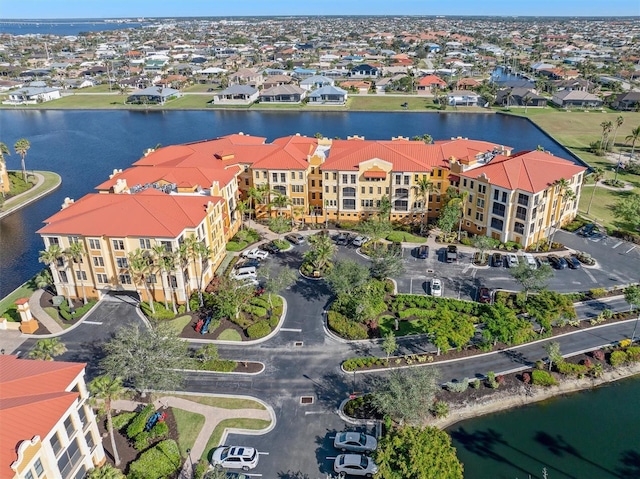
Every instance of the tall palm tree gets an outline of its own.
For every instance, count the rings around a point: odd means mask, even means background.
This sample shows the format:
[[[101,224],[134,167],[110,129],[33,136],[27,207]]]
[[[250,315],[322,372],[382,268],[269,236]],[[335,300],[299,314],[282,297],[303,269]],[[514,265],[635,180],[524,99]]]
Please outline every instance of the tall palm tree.
[[[179,245],[177,253],[176,259],[182,275],[184,289],[186,301],[186,311],[191,312],[189,299],[188,286],[189,279],[188,274],[188,268],[191,261],[189,246],[186,241]]]
[[[125,476],[120,470],[108,463],[105,463],[104,465],[93,469],[89,471],[87,475],[87,479],[125,479]]]
[[[308,241],[310,248],[304,255],[304,259],[310,262],[316,270],[321,271],[324,267],[331,259],[337,250],[336,246],[331,239],[328,234],[316,234],[308,237]]]
[[[288,208],[291,203],[291,199],[287,196],[280,193],[276,193],[271,202],[271,205],[277,209],[278,209],[278,215],[280,218],[283,214],[283,209]]]
[[[270,216],[271,210],[271,199],[272,191],[269,185],[266,183],[257,187],[257,191],[258,191],[261,197],[260,204],[265,205],[267,208],[268,215]]]
[[[86,254],[86,251],[84,247],[84,244],[78,241],[79,242],[72,242],[69,248],[64,252],[67,259],[70,265],[72,261],[78,264],[81,265]],[[87,305],[87,298],[84,283],[83,271],[81,267],[78,268],[80,273],[79,278],[81,285],[83,296],[83,303]],[[73,275],[73,269],[71,266],[71,272]]]
[[[166,249],[164,245],[159,244],[151,247],[156,259],[158,267],[161,273],[161,280],[163,292],[165,309],[168,309],[168,304],[165,286],[165,277],[171,291],[171,301],[174,313],[177,314],[177,308],[175,302],[173,291],[173,288],[170,275],[173,270],[174,272],[176,262],[174,253]]]
[[[513,97],[513,92],[510,88],[506,93],[505,97],[505,101],[507,109],[509,109],[510,108],[511,100]]]
[[[414,187],[416,191],[418,198],[420,198],[422,206],[421,210],[421,215],[420,234],[423,234],[424,231],[426,214],[428,210],[429,196],[433,192],[434,188],[433,183],[426,177],[428,176],[423,176]]]
[[[25,159],[27,152],[30,148],[30,143],[27,139],[21,138],[14,144],[14,149],[17,154],[21,157],[21,162],[23,177],[23,179],[26,183],[27,179],[26,172]]]
[[[528,109],[528,105],[532,103],[532,99],[530,95],[528,93],[523,96],[522,99],[522,101],[525,107],[525,114],[526,114]]]
[[[150,309],[155,315],[155,308],[152,296],[148,286],[148,279],[154,270],[155,263],[154,258],[138,247],[134,252],[130,252],[127,257],[128,261],[128,268],[135,285],[137,286],[141,284],[145,291]]]
[[[565,178],[561,178],[553,183],[558,188],[558,192],[560,199],[560,213],[557,219],[554,231],[550,240],[550,243],[553,243],[556,233],[559,228],[561,222],[565,211],[567,203],[575,197],[575,193],[571,188],[569,182]]]
[[[203,283],[204,277],[204,273],[206,269],[204,265],[206,261],[208,263],[214,251],[207,245],[203,241],[199,241],[195,236],[189,237],[189,247],[191,251],[191,257],[194,262],[195,271],[197,271],[197,283],[199,302],[201,309],[204,305],[203,291],[204,287]]]
[[[640,126],[637,127],[631,130],[631,134],[627,135],[625,138],[625,143],[627,142],[631,142],[632,146],[631,154],[630,155],[630,159],[633,159],[633,157],[635,149],[635,145],[640,139]]]
[[[58,356],[66,352],[67,350],[66,346],[57,338],[49,338],[43,339],[37,341],[33,350],[29,354],[29,358],[48,361],[53,361],[54,357]]]
[[[602,129],[602,135],[600,145],[600,150],[603,154],[606,151],[607,147],[608,140],[608,136],[611,131],[613,127],[613,123],[610,121],[603,121],[600,125]]]
[[[256,217],[255,212],[255,208],[258,203],[262,203],[264,200],[262,192],[258,188],[250,187],[247,193],[247,198],[249,202],[249,216],[251,220],[251,212],[254,211],[254,218]]]
[[[469,195],[469,191],[463,191],[458,193],[450,200],[448,204],[456,206],[460,209],[458,229],[458,234],[457,236],[459,242],[461,238],[461,227],[464,216],[464,212],[466,205],[466,200]]]
[[[616,140],[618,128],[624,123],[624,118],[621,114],[616,118],[614,132],[613,136],[612,147],[614,149]]]
[[[104,375],[95,378],[87,385],[91,395],[89,403],[93,406],[98,408],[100,414],[105,414],[107,419],[107,427],[110,437],[114,460],[116,466],[120,465],[120,458],[117,449],[114,435],[112,417],[112,401],[120,399],[126,394],[126,390],[123,386],[122,379],[118,377],[114,378],[108,375]]]
[[[51,244],[46,250],[39,252],[39,256],[38,261],[48,265],[52,271],[55,270],[57,271],[56,264],[60,258],[61,259],[65,258],[65,253],[59,245],[55,244]],[[69,278],[67,278],[66,285],[65,289],[67,290],[67,298],[70,310],[73,306],[69,286]]]
[[[601,167],[596,167],[593,171],[592,175],[591,175],[594,181],[594,185],[586,213],[588,215],[590,211],[591,206],[598,183],[600,181],[604,178],[605,170]]]

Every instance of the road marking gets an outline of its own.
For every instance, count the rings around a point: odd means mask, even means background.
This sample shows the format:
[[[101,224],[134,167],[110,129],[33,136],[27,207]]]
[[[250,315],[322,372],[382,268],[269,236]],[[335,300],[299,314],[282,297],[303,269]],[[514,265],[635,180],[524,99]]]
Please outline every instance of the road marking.
[[[305,411],[305,415],[312,415],[329,414],[333,414],[333,411]]]
[[[633,246],[629,249],[626,251],[625,250],[625,254],[629,253],[630,252],[636,248],[635,244],[634,246]]]
[[[302,332],[302,330],[298,328],[281,328],[280,331],[289,332]]]
[[[268,452],[258,451],[258,454],[261,455],[269,455],[269,453]]]
[[[464,274],[466,274],[469,269],[471,268],[471,264],[470,263],[466,266],[465,267],[462,272]]]
[[[593,283],[597,283],[598,282],[593,275],[588,269],[583,268],[583,270],[592,281]]]
[[[326,459],[329,460],[335,460],[337,456],[327,456]]]
[[[86,320],[85,322],[84,320],[84,324],[101,325],[104,323],[100,322]]]
[[[620,241],[617,243],[613,246],[612,245],[612,249],[614,249],[621,245],[623,242],[624,241]]]

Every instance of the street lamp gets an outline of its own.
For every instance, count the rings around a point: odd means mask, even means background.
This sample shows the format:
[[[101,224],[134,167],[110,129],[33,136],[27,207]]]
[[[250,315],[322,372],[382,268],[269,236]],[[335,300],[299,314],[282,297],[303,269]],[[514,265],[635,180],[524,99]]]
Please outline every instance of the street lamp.
[[[194,472],[193,465],[190,453],[191,453],[191,449],[189,447],[186,451],[188,456],[190,467],[190,475],[189,475],[192,479],[194,476]]]

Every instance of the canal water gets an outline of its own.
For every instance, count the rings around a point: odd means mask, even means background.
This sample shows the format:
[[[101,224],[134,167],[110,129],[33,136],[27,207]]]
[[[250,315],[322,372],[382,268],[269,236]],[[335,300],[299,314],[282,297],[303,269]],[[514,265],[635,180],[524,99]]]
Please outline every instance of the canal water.
[[[640,478],[640,378],[636,377],[591,390],[553,399],[532,405],[461,422],[448,429],[460,460],[464,463],[464,479],[542,479],[545,467],[548,479],[579,479]]]

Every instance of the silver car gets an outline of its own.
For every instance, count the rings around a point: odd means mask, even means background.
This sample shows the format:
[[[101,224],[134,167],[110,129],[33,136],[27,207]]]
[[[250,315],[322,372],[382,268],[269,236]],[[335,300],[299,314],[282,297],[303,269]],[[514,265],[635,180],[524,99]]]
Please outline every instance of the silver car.
[[[368,240],[369,239],[365,236],[364,236],[358,235],[360,236],[356,236],[352,243],[355,247],[360,247],[364,245]]]
[[[349,475],[371,477],[378,472],[378,468],[372,459],[367,456],[356,454],[341,454],[336,457],[334,461],[334,473],[343,473]]]
[[[374,451],[377,447],[377,441],[373,436],[357,432],[343,432],[336,434],[334,441],[334,447],[342,451],[364,452],[365,453]]]

